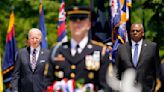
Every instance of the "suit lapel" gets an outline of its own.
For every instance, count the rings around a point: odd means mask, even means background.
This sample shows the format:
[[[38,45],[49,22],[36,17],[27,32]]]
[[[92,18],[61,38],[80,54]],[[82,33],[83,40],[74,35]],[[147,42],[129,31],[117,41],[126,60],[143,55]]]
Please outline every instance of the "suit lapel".
[[[137,66],[139,66],[142,62],[143,60],[142,59],[144,55],[144,53],[147,51],[145,51],[147,44],[143,39],[142,47],[141,45],[141,51],[139,57]]]
[[[130,65],[131,63],[133,67],[134,65],[132,61],[132,53],[131,48],[132,50],[131,45],[130,43],[126,43],[126,46],[128,54],[128,58]]]
[[[37,68],[39,63],[40,63],[41,59],[42,61],[44,57],[44,52],[42,48],[40,48],[38,59],[36,63],[36,67],[35,72]]]
[[[27,50],[26,57],[27,55],[26,59],[30,70],[32,71],[31,63],[29,62],[31,62],[30,59],[30,47],[27,47]]]

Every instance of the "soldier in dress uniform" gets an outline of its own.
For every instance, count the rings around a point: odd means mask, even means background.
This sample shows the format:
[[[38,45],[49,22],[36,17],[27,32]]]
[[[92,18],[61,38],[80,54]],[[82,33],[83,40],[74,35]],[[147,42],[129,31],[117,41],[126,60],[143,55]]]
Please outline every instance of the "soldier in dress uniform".
[[[91,27],[91,20],[90,22],[91,17],[91,13],[89,8],[84,6],[74,6],[67,9],[67,16],[69,20],[68,25],[71,32],[71,37],[70,41],[63,43],[59,46],[55,46],[55,48],[53,48],[51,53],[50,60],[45,69],[45,80],[46,86],[48,86],[52,84],[54,80],[61,80],[64,78],[71,79],[75,79],[75,81],[82,80],[80,79],[84,80],[84,83],[93,83],[94,85],[94,89],[97,91],[101,89],[104,90],[108,90],[108,87],[106,83],[106,73],[109,63],[109,55],[106,54],[106,49],[107,47],[103,44],[102,43],[91,40],[88,37],[88,33]]]

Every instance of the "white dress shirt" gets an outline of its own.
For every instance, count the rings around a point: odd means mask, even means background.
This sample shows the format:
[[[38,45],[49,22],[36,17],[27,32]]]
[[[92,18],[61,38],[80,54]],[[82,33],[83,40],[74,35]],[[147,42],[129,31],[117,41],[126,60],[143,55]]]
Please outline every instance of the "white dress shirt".
[[[39,56],[40,46],[36,48],[36,61],[37,61]],[[30,62],[32,62],[32,56],[34,48],[32,47],[30,47]]]
[[[137,43],[132,40],[132,59],[134,55],[135,45],[136,44],[138,44],[138,59],[139,61],[140,51],[141,53],[141,48],[143,40],[142,38],[138,43],[137,41]]]
[[[79,44],[73,39],[71,39],[71,55],[74,56],[76,52],[76,48],[77,44],[79,45],[78,52],[79,53],[81,53],[87,44],[88,42],[88,37],[86,37],[82,39]]]

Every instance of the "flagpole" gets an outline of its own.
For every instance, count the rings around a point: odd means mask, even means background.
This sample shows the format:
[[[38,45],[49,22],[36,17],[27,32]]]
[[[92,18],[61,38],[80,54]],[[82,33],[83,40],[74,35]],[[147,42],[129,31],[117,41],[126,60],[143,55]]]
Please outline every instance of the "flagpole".
[[[90,0],[90,8],[93,12],[94,8],[94,0]]]

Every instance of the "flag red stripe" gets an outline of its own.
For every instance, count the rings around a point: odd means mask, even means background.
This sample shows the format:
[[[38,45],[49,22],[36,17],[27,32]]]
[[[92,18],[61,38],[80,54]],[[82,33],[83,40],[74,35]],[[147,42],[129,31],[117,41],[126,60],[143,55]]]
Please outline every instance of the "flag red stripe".
[[[65,5],[63,2],[61,5],[61,7],[59,11],[60,12],[64,9]]]
[[[15,36],[14,25],[13,25],[10,31],[7,33],[6,42],[11,41],[14,36]]]
[[[59,37],[65,30],[65,22],[63,22],[59,27],[58,29],[58,33],[57,33]]]

